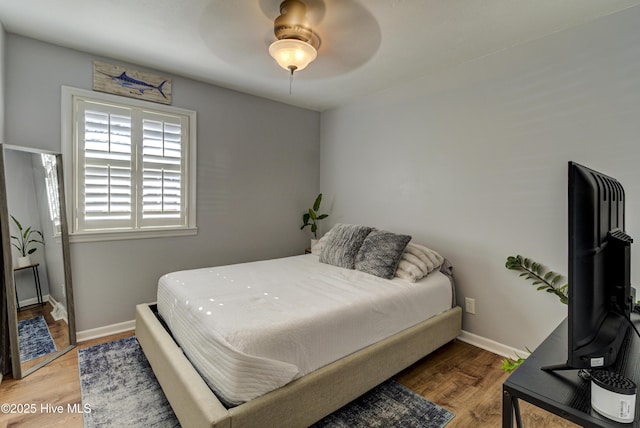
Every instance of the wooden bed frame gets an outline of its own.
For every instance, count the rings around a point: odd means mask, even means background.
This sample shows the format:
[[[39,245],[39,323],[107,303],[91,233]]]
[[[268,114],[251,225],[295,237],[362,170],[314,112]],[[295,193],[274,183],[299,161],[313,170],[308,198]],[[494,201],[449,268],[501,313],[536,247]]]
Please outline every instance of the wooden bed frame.
[[[226,409],[205,383],[156,316],[154,304],[141,304],[136,307],[136,336],[161,386],[182,426],[189,427],[263,427],[267,426],[290,427],[307,427],[343,406],[458,336],[461,330],[461,307],[456,307],[319,369],[284,386],[233,408]]]

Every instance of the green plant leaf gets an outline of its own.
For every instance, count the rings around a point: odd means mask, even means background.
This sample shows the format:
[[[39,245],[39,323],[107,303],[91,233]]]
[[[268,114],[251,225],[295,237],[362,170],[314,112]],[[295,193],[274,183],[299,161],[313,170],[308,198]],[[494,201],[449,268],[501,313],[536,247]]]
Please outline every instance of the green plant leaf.
[[[317,197],[315,201],[313,206],[313,210],[317,212],[319,209],[322,199],[322,193],[320,193]]]
[[[524,362],[524,358],[520,357],[519,356],[516,360],[510,359],[506,359],[502,360],[502,366],[500,367],[503,371],[508,372],[512,372],[516,369]]]
[[[23,228],[20,222],[12,215],[11,216],[12,219],[17,226],[20,232],[21,230],[22,232]]]
[[[328,216],[328,214],[323,214],[319,216],[317,216],[317,220],[321,220],[327,218]]]
[[[532,280],[532,285],[546,284],[536,288],[540,291],[545,290],[546,292],[556,294],[563,304],[568,304],[568,283],[557,287],[557,283],[562,280],[563,276],[552,271],[546,271],[543,265],[528,258],[518,255],[516,256],[508,256],[505,263],[505,267],[512,270],[518,270],[523,271],[518,275],[528,280]]]
[[[316,215],[315,211],[314,211],[311,209],[309,209],[309,215],[312,220],[316,220]]]
[[[502,366],[500,367],[503,371],[507,372],[511,372],[518,368],[525,360],[525,358],[520,356],[516,354],[517,359],[513,359],[509,358],[502,360]],[[527,352],[530,354],[533,352],[527,347],[526,348]]]

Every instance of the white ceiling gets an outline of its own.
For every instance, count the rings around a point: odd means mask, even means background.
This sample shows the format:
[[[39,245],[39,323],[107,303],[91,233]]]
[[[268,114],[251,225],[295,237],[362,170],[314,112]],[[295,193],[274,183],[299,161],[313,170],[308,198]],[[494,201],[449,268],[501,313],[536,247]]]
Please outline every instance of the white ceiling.
[[[289,95],[289,74],[277,65],[266,50],[273,40],[273,21],[279,14],[279,0],[0,0],[0,18],[6,31],[122,61],[187,77],[295,105],[320,111],[341,105],[355,98],[387,88],[400,81],[416,79],[470,60],[569,28],[639,4],[640,0],[308,0],[310,18],[322,41],[316,61],[294,76],[292,95]]]

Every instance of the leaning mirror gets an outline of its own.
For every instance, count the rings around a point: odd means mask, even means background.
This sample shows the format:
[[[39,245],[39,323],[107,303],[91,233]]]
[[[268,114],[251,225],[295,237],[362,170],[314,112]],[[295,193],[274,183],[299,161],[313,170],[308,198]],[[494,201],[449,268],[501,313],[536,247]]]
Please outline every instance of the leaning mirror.
[[[62,155],[3,144],[0,153],[0,207],[3,273],[11,354],[11,366],[14,379],[18,380],[72,349],[76,345],[74,312],[68,239],[62,173]]]

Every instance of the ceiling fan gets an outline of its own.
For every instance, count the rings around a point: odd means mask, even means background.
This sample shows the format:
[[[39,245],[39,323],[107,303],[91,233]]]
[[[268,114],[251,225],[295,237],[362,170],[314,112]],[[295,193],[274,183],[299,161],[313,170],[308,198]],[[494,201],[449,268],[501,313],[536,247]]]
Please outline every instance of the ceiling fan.
[[[269,53],[269,48],[274,42],[300,40],[315,49],[317,54],[313,64],[305,70],[303,79],[325,79],[347,73],[363,65],[374,55],[381,43],[381,31],[378,23],[371,13],[357,0],[214,0],[201,14],[199,30],[203,40],[212,53],[235,68],[257,72],[264,77],[276,77],[278,68]],[[296,64],[296,71],[301,71],[301,66]],[[292,71],[288,66],[283,68]]]

